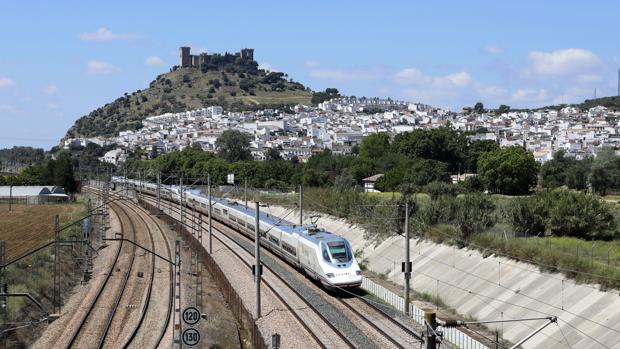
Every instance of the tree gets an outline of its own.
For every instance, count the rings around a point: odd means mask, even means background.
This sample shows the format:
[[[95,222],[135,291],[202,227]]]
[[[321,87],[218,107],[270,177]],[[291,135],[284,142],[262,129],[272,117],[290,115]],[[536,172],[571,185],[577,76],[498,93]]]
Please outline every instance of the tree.
[[[589,179],[593,190],[601,195],[606,195],[609,189],[618,189],[620,186],[620,158],[616,157],[613,147],[602,147],[597,153],[597,155],[592,164]]]
[[[474,111],[478,114],[480,114],[484,113],[484,106],[482,102],[477,102],[474,107]]]
[[[328,88],[323,92],[314,92],[311,99],[311,103],[315,105],[331,99],[341,97],[338,90],[335,88]]]
[[[497,110],[497,111],[499,114],[508,113],[510,110],[511,109],[510,106],[502,104],[502,106],[501,104]]]
[[[460,232],[460,237],[462,241],[469,239],[472,235],[480,233],[494,224],[495,220],[493,213],[495,207],[492,201],[486,196],[480,193],[475,193],[473,194],[467,194],[457,198],[456,201],[454,217],[454,223]]]
[[[561,191],[555,194],[553,205],[549,212],[549,227],[552,234],[559,236],[567,236],[576,237],[589,240],[592,239],[609,239],[616,236],[614,215],[610,206],[598,197],[593,195],[575,192]]]
[[[390,139],[388,133],[374,133],[362,139],[361,145],[359,149],[359,158],[371,160],[379,159],[390,153]]]
[[[478,162],[478,175],[481,176],[486,188],[491,192],[509,195],[523,195],[529,193],[531,189],[535,186],[540,166],[534,158],[533,154],[518,146],[499,148],[492,152],[482,154]]]
[[[546,188],[554,188],[562,186],[566,184],[566,176],[568,168],[572,166],[572,159],[565,157],[565,150],[559,150],[553,155],[553,159],[550,160],[541,166],[541,172],[542,186]]]
[[[467,158],[464,170],[466,170],[471,173],[476,173],[478,160],[482,154],[494,151],[500,147],[495,141],[489,140],[476,140],[471,142],[468,148]]]
[[[216,141],[216,148],[219,156],[224,159],[230,162],[234,162],[244,160],[250,160],[252,157],[249,149],[250,147],[250,143],[247,135],[237,130],[225,130],[222,134]]]
[[[393,152],[401,154],[411,159],[418,158],[430,159],[446,163],[450,172],[457,172],[464,162],[467,156],[468,148],[468,141],[466,136],[461,132],[448,127],[440,127],[440,128],[428,130],[417,129],[412,132],[407,132],[396,135],[392,144]]]
[[[399,165],[388,171],[376,181],[375,187],[379,190],[384,191],[394,191],[400,189],[402,185],[409,185],[422,186],[434,181],[449,182],[450,178],[448,173],[446,164],[438,161],[425,159],[416,159],[412,160],[402,161]]]
[[[545,230],[546,210],[542,207],[541,202],[538,198],[515,198],[509,202],[504,214],[507,222],[511,225],[515,232],[520,236],[524,236],[544,234]]]
[[[278,160],[282,159],[280,152],[280,149],[276,148],[269,148],[266,154],[266,159],[267,161],[274,160]]]

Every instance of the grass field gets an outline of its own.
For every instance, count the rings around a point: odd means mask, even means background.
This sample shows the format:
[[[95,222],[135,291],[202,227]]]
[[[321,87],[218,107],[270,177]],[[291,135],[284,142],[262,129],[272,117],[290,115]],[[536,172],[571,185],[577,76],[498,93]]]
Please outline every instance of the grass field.
[[[84,213],[84,205],[80,203],[70,203],[66,204],[40,205],[29,205],[21,204],[12,206],[12,212],[8,210],[8,204],[0,204],[0,240],[5,240],[6,252],[6,262],[10,261],[19,256],[53,238],[54,234],[54,219],[55,215],[59,215],[61,225],[79,217],[80,213]]]

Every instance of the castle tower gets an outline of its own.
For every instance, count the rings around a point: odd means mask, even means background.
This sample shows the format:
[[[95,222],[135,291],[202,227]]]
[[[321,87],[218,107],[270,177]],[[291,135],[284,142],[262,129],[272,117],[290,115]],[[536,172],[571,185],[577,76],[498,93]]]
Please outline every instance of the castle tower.
[[[192,64],[192,59],[190,53],[190,47],[180,47],[179,50],[179,65],[182,67],[190,67]]]
[[[250,48],[243,48],[245,49],[241,49],[240,54],[241,52],[241,58],[245,60],[253,60],[253,57],[254,49]]]

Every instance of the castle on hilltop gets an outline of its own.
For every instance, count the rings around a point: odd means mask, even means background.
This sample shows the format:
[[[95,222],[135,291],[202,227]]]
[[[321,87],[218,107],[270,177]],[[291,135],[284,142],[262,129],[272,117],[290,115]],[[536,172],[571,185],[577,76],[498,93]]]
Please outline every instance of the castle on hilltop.
[[[213,55],[210,55],[205,52],[201,53],[198,55],[191,55],[190,51],[190,47],[179,47],[179,67],[193,67],[198,68],[202,65],[208,63]],[[234,55],[227,52],[223,55],[225,59],[238,57],[245,61],[253,61],[253,57],[254,49],[250,48],[245,48],[240,50],[241,51],[234,54]]]

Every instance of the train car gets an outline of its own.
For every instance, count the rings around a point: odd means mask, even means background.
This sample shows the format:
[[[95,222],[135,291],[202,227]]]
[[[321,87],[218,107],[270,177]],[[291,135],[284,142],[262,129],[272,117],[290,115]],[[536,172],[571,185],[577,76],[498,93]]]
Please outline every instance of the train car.
[[[259,232],[262,246],[266,247],[281,258],[303,271],[310,277],[319,281],[327,288],[343,288],[360,287],[362,280],[362,272],[353,254],[351,246],[345,238],[319,228],[314,225],[297,225],[265,212],[260,212],[259,219]],[[256,221],[254,208],[247,207],[234,201],[213,197],[212,202],[213,218],[254,239]],[[199,190],[183,187],[183,201],[208,215],[208,197]],[[159,194],[166,199],[180,203],[181,191],[179,186],[162,186]],[[137,186],[141,184],[143,192],[156,196],[157,185],[151,183],[125,180],[128,185]]]

